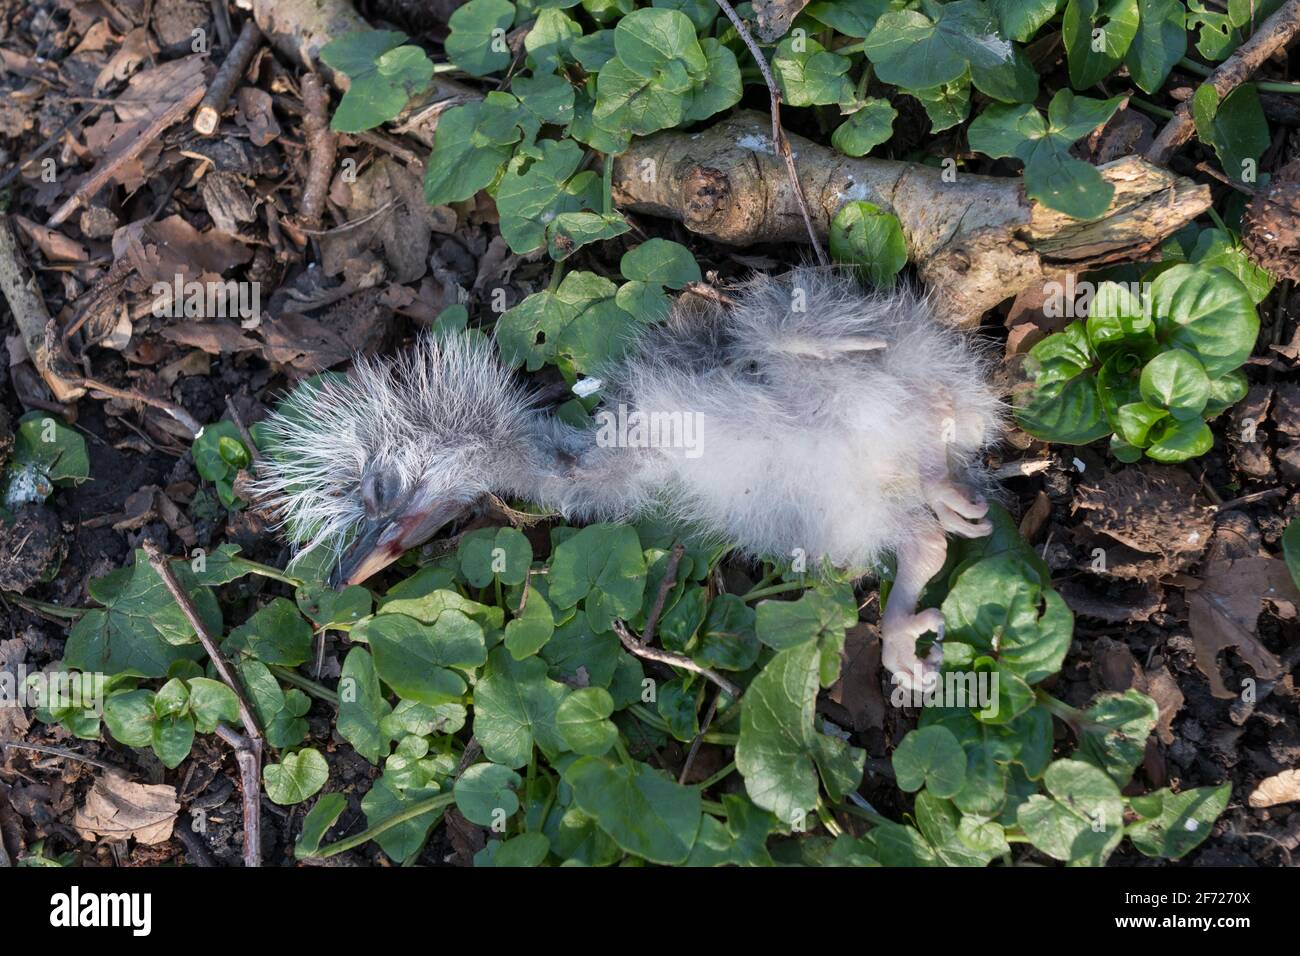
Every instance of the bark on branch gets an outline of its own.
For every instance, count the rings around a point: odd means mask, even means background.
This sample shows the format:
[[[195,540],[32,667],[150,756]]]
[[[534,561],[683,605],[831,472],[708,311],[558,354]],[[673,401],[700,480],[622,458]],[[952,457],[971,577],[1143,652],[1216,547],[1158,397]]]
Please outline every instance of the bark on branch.
[[[1141,256],[1211,205],[1210,190],[1133,156],[1099,168],[1116,190],[1108,212],[1093,222],[1077,221],[1025,198],[1020,179],[960,174],[945,183],[942,170],[914,163],[848,157],[789,133],[815,227],[825,236],[834,213],[848,200],[864,199],[899,217],[913,263],[938,296],[940,311],[956,324],[973,324],[985,311],[1061,269],[1086,269]],[[625,209],[681,220],[692,232],[732,245],[805,240],[805,225],[780,157],[773,148],[767,116],[744,110],[701,133],[664,132],[636,141],[615,162],[613,186],[615,202]]]

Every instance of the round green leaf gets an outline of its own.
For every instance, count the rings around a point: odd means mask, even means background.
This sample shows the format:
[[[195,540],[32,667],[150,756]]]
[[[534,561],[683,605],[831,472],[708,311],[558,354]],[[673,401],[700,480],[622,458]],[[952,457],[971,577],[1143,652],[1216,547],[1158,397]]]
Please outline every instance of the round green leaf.
[[[893,134],[892,125],[898,113],[888,100],[868,97],[832,134],[832,146],[846,155],[857,157],[865,156],[875,147],[888,141]]]
[[[156,719],[153,704],[154,695],[152,691],[140,689],[113,695],[106,700],[104,707],[104,722],[114,739],[126,746],[140,748],[150,746],[152,739],[152,726]]]
[[[556,714],[556,725],[561,736],[570,749],[579,754],[589,756],[603,756],[618,738],[618,730],[609,718],[614,709],[613,699],[607,691],[598,687],[589,687],[576,690],[569,694],[560,705]]]
[[[1225,269],[1179,264],[1157,275],[1151,286],[1151,306],[1160,337],[1173,345],[1190,351],[1200,360],[1210,378],[1217,378],[1239,367],[1251,355],[1259,329],[1259,320],[1250,294],[1237,278]]]
[[[1156,356],[1143,368],[1140,379],[1140,388],[1143,399],[1150,406],[1166,409],[1178,420],[1199,419],[1210,397],[1211,385],[1204,368],[1196,357],[1183,349],[1172,349]]]
[[[515,5],[507,0],[470,0],[453,12],[448,21],[450,32],[443,46],[449,59],[465,72],[473,76],[483,76],[503,69],[510,64],[512,55],[506,40],[506,34],[515,19]]]
[[[468,820],[481,826],[490,826],[501,823],[516,813],[520,805],[516,792],[523,782],[519,774],[505,767],[491,763],[480,763],[467,768],[453,786],[456,803],[461,812]]]
[[[907,262],[908,250],[898,217],[883,212],[876,206],[866,201],[851,201],[842,206],[832,219],[829,242],[831,254],[838,261],[858,265],[871,285],[879,287],[892,285],[897,274]]]
[[[948,798],[958,794],[965,782],[967,757],[960,743],[950,730],[941,726],[931,726],[909,732],[894,751],[892,761],[898,784],[906,792],[915,792],[924,786],[936,796]]]
[[[322,789],[328,778],[328,766],[323,756],[315,748],[304,748],[294,753],[286,754],[280,764],[269,764],[263,768],[263,781],[268,795],[272,801],[279,805],[286,806],[303,802]]]

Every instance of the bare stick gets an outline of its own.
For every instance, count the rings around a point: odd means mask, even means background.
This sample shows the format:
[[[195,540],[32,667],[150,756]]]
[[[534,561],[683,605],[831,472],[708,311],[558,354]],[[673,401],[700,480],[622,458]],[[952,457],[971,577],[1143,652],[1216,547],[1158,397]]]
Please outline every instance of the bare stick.
[[[780,91],[770,71],[767,61],[742,20],[727,0],[715,0],[736,29],[758,66],[769,91],[773,144],[783,158],[794,196],[797,201],[807,231],[819,263],[825,267],[831,262],[822,248],[808,208],[790,146],[780,121]]]
[[[209,136],[215,132],[220,122],[220,116],[234,90],[239,83],[262,39],[261,32],[252,16],[245,20],[238,38],[228,53],[197,109],[192,125],[194,130],[202,135]]]
[[[197,437],[203,427],[184,408],[169,401],[144,394],[137,391],[122,389],[88,378],[81,378],[76,380],[78,384],[94,392],[99,392],[114,398],[130,401],[137,401],[160,410],[189,430],[192,439]]]
[[[127,136],[120,146],[115,144],[68,199],[59,207],[45,224],[51,228],[64,222],[91,197],[110,181],[121,168],[157,141],[164,131],[184,118],[203,98],[205,86],[200,76],[196,75],[190,80],[190,87],[174,100],[133,136]]]
[[[623,621],[615,619],[613,627],[625,648],[634,655],[702,675],[727,693],[734,699],[738,699],[742,691],[736,684],[712,669],[698,664],[687,656],[649,646],[632,635]]]
[[[337,142],[334,134],[329,128],[329,97],[317,74],[305,73],[301,81],[302,98],[307,110],[303,123],[309,163],[308,172],[300,199],[299,222],[309,229],[318,228],[333,173]]]
[[[6,739],[0,739],[0,749],[7,749],[11,748],[27,750],[52,756],[56,756],[88,764],[105,770],[123,772],[120,767],[62,748],[50,745],[41,745]]]
[[[0,216],[0,288],[12,311],[19,331],[33,364],[60,403],[70,403],[85,394],[85,389],[75,382],[76,373],[64,361],[54,343],[57,339],[55,328],[33,275],[28,270],[25,257],[13,231],[10,216]]]
[[[681,542],[677,542],[670,553],[665,570],[665,574],[647,617],[642,639],[643,643],[651,643],[654,639],[658,621],[661,615],[668,596],[675,584],[675,579],[685,548]]]
[[[1279,8],[1227,59],[1215,69],[1206,82],[1216,90],[1220,102],[1231,92],[1252,76],[1275,52],[1285,47],[1300,31],[1300,0],[1290,0]],[[1176,150],[1189,139],[1195,128],[1192,97],[1175,108],[1174,115],[1156,137],[1145,154],[1147,161],[1165,164]]]
[[[260,867],[260,776],[263,747],[263,735],[247,693],[238,675],[208,631],[191,599],[179,583],[167,559],[154,541],[146,539],[142,545],[153,568],[183,612],[221,679],[236,695],[241,722],[245,731],[243,735],[224,725],[218,725],[216,732],[233,747],[241,775],[243,794],[244,838],[244,863],[246,867]]]

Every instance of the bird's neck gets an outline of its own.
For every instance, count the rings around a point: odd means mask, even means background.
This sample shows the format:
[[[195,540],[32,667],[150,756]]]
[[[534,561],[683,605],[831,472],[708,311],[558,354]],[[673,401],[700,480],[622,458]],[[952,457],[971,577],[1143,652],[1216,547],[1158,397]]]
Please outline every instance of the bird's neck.
[[[657,456],[642,449],[624,447],[601,440],[599,432],[593,428],[576,428],[542,412],[537,412],[524,429],[518,455],[512,455],[512,463],[504,469],[503,492],[545,508],[560,512],[568,518],[587,521],[628,519],[644,510],[659,482]]]

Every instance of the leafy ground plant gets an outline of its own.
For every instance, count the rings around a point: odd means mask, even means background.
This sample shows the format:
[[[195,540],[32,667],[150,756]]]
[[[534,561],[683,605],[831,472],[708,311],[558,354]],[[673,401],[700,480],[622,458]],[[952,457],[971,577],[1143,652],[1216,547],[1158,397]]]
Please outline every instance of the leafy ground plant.
[[[849,680],[846,643],[869,619],[875,584],[768,562],[757,568],[651,522],[574,527],[555,521],[478,529],[405,558],[369,585],[331,590],[327,555],[308,553],[283,570],[248,558],[232,543],[170,562],[195,614],[185,615],[145,554],[89,583],[93,607],[73,610],[62,667],[105,676],[103,713],[43,706],[36,715],[84,740],[106,737],[175,769],[242,717],[238,698],[202,645],[195,621],[230,660],[268,748],[259,783],[275,805],[301,808],[291,854],[300,859],[378,852],[397,864],[420,860],[450,818],[482,830],[476,865],[981,865],[1028,860],[1102,866],[1116,852],[1179,860],[1202,843],[1228,802],[1230,785],[1143,790],[1135,778],[1160,709],[1138,689],[1064,701],[1053,692],[1075,636],[1075,617],[1009,513],[995,508],[993,535],[953,547],[923,602],[944,612],[944,673],[928,696],[895,695],[887,759],[869,764],[863,742],[828,719],[822,704]],[[440,113],[423,169],[423,199],[451,217],[491,224],[494,253],[551,270],[507,308],[449,307],[432,322],[432,335],[490,336],[507,366],[570,387],[671,311],[673,296],[712,292],[684,231],[652,236],[614,207],[613,162],[637,138],[676,128],[692,134],[742,103],[766,109],[768,64],[790,126],[848,156],[889,156],[965,174],[1021,175],[1026,196],[1086,229],[1115,195],[1096,169],[1094,133],[1136,109],[1167,120],[1171,111],[1142,97],[1164,95],[1175,67],[1203,78],[1278,4],[1228,4],[1227,12],[1175,0],[820,0],[795,8],[786,27],[759,39],[762,69],[734,23],[712,0],[471,0],[455,9],[437,60],[420,35],[368,30],[333,39],[319,58],[349,81],[330,122],[336,132],[362,135],[400,117],[446,75],[473,86]],[[1096,288],[1072,322],[1032,347],[1018,425],[1047,443],[1082,444],[1108,437],[1117,462],[1183,462],[1211,449],[1210,422],[1247,392],[1246,365],[1274,279],[1245,253],[1238,201],[1224,199],[1210,217],[1163,244],[1159,261],[1079,277]],[[1247,82],[1222,100],[1205,84],[1193,96],[1195,132],[1224,179],[1248,188],[1271,140],[1258,87]],[[75,432],[39,412],[23,420],[6,480],[6,506],[86,478],[86,450]],[[848,194],[831,218],[830,252],[878,287],[899,281],[910,248],[898,217]],[[195,469],[228,513],[244,508],[235,480],[256,458],[235,424],[212,422],[190,448]],[[367,765],[364,795],[342,776],[339,739]],[[586,421],[597,399],[574,394],[562,410],[572,422]],[[314,667],[324,648],[339,651],[335,676]],[[1300,533],[1288,530],[1283,547],[1294,572]],[[890,791],[889,806],[861,795],[870,784]],[[878,605],[888,601],[889,569],[881,568]],[[261,455],[279,453],[253,426]],[[36,848],[31,866],[58,863]]]

